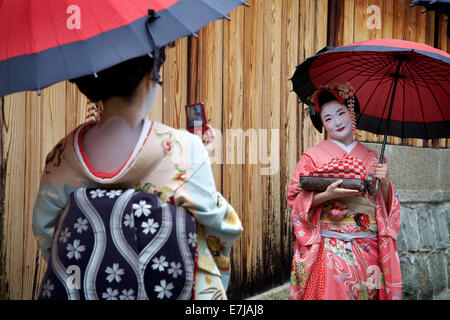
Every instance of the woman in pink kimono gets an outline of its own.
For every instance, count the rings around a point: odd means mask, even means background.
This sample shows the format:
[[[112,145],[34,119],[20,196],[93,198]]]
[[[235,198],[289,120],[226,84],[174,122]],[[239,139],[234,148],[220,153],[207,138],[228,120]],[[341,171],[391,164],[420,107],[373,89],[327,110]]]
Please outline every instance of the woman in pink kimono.
[[[360,109],[352,87],[348,84],[334,84],[321,87],[315,94],[311,117],[316,128],[321,132],[323,124],[330,138],[305,151],[299,160],[288,189],[287,201],[292,209],[292,220],[296,241],[291,271],[290,299],[339,300],[401,299],[401,273],[396,244],[396,239],[400,224],[400,206],[397,194],[390,180],[387,165],[376,162],[378,154],[354,139],[356,129],[355,113]],[[365,179],[369,173],[380,180],[380,188],[375,197],[352,190],[339,187],[343,180],[338,180],[321,193],[304,190],[299,187],[299,176],[321,176],[339,178],[356,178]]]

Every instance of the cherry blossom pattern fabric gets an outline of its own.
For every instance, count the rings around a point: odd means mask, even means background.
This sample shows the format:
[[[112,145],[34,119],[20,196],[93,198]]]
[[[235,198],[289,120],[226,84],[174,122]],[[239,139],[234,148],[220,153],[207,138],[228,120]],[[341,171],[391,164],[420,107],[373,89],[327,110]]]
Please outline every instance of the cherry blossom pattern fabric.
[[[187,210],[170,204],[163,204],[156,195],[136,191],[132,189],[98,189],[80,188],[71,194],[68,205],[59,217],[54,234],[48,269],[44,277],[38,298],[42,300],[56,299],[69,300],[152,300],[190,299],[193,297],[195,260],[197,243],[197,232],[195,220]]]

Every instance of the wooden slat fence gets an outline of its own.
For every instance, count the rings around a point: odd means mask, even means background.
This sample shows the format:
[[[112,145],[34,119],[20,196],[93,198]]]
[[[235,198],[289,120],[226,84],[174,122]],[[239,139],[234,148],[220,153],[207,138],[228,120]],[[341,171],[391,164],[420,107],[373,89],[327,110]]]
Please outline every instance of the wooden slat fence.
[[[397,38],[426,43],[447,51],[449,47],[444,16],[432,12],[421,14],[421,7],[410,8],[408,0],[250,0],[250,8],[239,7],[230,14],[231,21],[217,21],[201,29],[198,39],[190,37],[176,41],[175,47],[167,49],[167,59],[162,70],[164,84],[148,118],[179,128],[186,128],[184,105],[200,101],[205,103],[208,121],[218,134],[218,145],[212,159],[216,185],[240,215],[245,231],[232,250],[232,277],[228,293],[230,298],[240,299],[288,281],[294,238],[291,230],[290,213],[285,200],[288,184],[296,164],[303,150],[323,140],[324,136],[315,131],[293,92],[289,79],[299,63],[327,45],[338,45],[376,38]],[[70,82],[62,82],[41,91],[40,97],[34,92],[23,92],[7,96],[0,100],[2,133],[0,143],[2,151],[1,186],[0,198],[3,204],[0,214],[0,299],[31,299],[35,297],[46,266],[39,253],[31,228],[31,215],[45,157],[58,140],[85,121],[87,115],[86,100]],[[449,148],[449,139],[426,140],[390,138],[389,143],[423,147]],[[368,5],[377,5],[381,10],[381,29],[370,30],[366,25]],[[380,142],[382,138],[365,132],[358,132],[359,140]]]

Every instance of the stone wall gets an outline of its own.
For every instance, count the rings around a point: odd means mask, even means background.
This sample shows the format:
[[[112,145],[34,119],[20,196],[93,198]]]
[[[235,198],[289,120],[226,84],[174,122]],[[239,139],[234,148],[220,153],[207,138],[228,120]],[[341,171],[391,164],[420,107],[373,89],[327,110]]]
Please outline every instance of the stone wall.
[[[446,293],[450,287],[449,235],[450,225],[450,149],[442,149],[419,148],[387,145],[385,153],[389,166],[391,180],[396,188],[401,202],[401,229],[397,241],[398,250],[401,264],[403,283],[403,299],[407,300],[418,299],[436,299]],[[377,151],[381,150],[381,145],[368,143],[367,146]]]

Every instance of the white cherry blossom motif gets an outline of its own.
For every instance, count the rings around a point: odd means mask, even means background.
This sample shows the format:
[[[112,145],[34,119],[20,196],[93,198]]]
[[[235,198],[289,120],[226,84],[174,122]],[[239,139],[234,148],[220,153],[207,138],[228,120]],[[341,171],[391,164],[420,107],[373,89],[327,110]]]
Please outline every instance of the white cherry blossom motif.
[[[149,218],[147,222],[142,222],[141,227],[143,228],[143,232],[144,234],[148,234],[149,232],[152,234],[154,234],[159,226],[158,222],[154,222],[154,220]]]
[[[50,298],[51,296],[51,291],[54,290],[54,285],[50,283],[52,282],[49,280],[48,279],[44,285],[43,284],[42,291],[42,297],[46,298],[44,297]]]
[[[136,299],[134,295],[134,290],[132,289],[128,289],[130,290],[123,289],[122,291],[122,295],[119,296],[119,299],[122,300],[134,300]]]
[[[102,295],[103,298],[107,300],[118,300],[117,296],[119,293],[117,289],[113,289],[109,287],[107,289],[107,292],[104,292]]]
[[[111,199],[112,199],[117,196],[120,196],[122,192],[122,190],[110,190],[110,191],[106,193],[106,197],[107,196]]]
[[[134,223],[134,218],[133,214],[126,214],[124,217],[124,223],[123,221],[124,226],[131,228],[131,229],[134,228],[135,224]]]
[[[115,280],[115,281],[119,283],[121,280],[121,276],[124,275],[124,269],[120,268],[118,263],[113,263],[113,266],[111,267],[108,266],[105,270],[106,273],[109,274],[106,279],[106,280],[110,282],[110,283]]]
[[[140,217],[143,213],[146,217],[152,212],[149,210],[152,206],[149,204],[147,204],[145,200],[141,200],[140,199],[139,204],[135,203],[132,204],[132,209],[137,211],[134,212],[134,213],[136,217]]]
[[[163,269],[169,266],[168,261],[167,262],[165,256],[160,256],[159,258],[155,257],[152,261],[154,264],[152,265],[152,269],[154,270],[158,269],[161,272],[165,270]]]
[[[158,292],[157,298],[162,299],[166,298],[164,297],[170,298],[172,295],[172,293],[170,292],[174,287],[173,283],[166,283],[166,280],[161,280],[160,283],[160,285],[156,285],[154,288],[154,292]]]
[[[195,247],[197,243],[197,234],[195,233],[190,232],[188,235],[188,244],[192,245],[192,247]]]
[[[96,197],[101,198],[104,196],[104,195],[106,191],[105,190],[97,189],[95,190],[90,191],[90,194],[93,199],[98,198]]]
[[[177,277],[182,275],[183,271],[181,269],[182,266],[181,263],[171,262],[170,264],[170,268],[168,269],[168,273],[169,275],[172,274],[173,278],[177,278]]]
[[[67,256],[70,260],[71,259],[75,257],[76,261],[77,260],[81,258],[81,252],[83,252],[85,251],[85,247],[84,245],[80,245],[80,241],[79,239],[75,239],[73,243],[74,244],[71,244],[69,243],[66,248],[66,250],[68,250]]]
[[[306,234],[305,233],[303,230],[299,230],[301,231],[298,231],[297,235],[298,233],[298,236],[302,237]]]
[[[79,217],[74,225],[74,229],[76,229],[78,233],[82,233],[82,232],[87,230],[88,228],[88,221],[87,219],[83,219],[80,217]]]
[[[65,229],[61,231],[59,241],[63,243],[66,243],[68,239],[69,237],[70,239],[71,233],[67,227]]]

